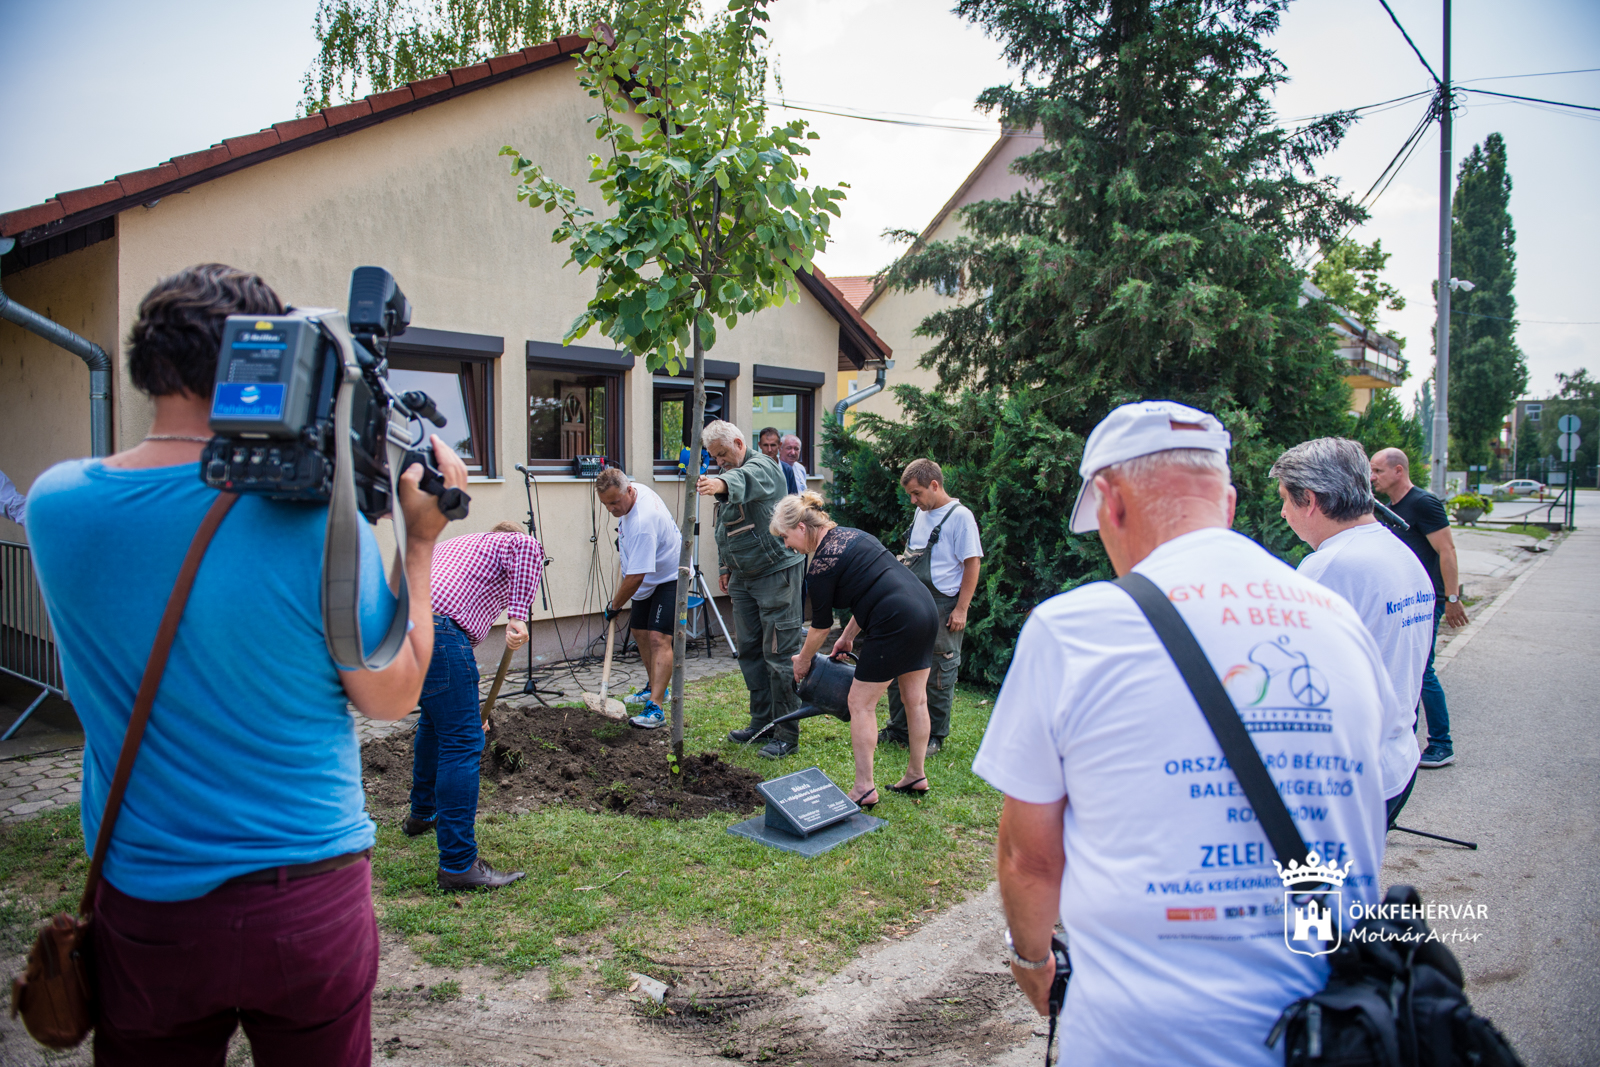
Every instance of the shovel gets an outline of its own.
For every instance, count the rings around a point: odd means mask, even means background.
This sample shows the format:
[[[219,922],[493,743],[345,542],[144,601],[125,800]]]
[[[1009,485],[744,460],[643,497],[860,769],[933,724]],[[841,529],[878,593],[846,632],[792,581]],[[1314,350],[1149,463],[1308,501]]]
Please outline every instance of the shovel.
[[[615,626],[615,618],[608,625],[605,657],[603,667],[600,691],[598,694],[587,692],[583,694],[584,705],[590,710],[610,718],[619,720],[627,718],[626,708],[622,701],[607,696],[614,644]]]
[[[496,675],[481,710],[481,719],[486,730],[491,726],[491,713],[507,673],[513,654],[513,649],[507,648],[504,653],[498,667]]]

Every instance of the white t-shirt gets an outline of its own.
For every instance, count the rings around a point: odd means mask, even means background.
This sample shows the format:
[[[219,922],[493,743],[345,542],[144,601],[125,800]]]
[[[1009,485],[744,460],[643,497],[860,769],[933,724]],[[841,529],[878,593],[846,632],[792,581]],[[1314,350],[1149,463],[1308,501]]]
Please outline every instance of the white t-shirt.
[[[1381,524],[1374,522],[1349,528],[1329,538],[1301,562],[1297,571],[1341,595],[1354,607],[1378,645],[1397,697],[1414,712],[1421,693],[1422,676],[1434,638],[1434,592],[1430,576],[1410,548]],[[1387,779],[1399,774],[1408,780],[1420,758],[1414,733],[1397,739],[1395,748],[1382,754]]]
[[[652,489],[635,482],[630,487],[638,493],[633,508],[619,520],[619,548],[622,575],[644,574],[645,578],[632,598],[636,601],[647,599],[659,585],[676,580],[681,544],[680,531],[667,506]]]
[[[934,547],[930,565],[933,584],[940,592],[948,596],[959,595],[965,559],[984,556],[977,523],[971,511],[961,505],[959,499],[953,499],[947,504],[932,511],[917,510],[907,542],[908,550],[914,551],[926,546],[933,530],[949,515],[940,532],[940,539]]]
[[[808,475],[803,463],[798,461],[788,464],[795,476],[802,491],[804,490]]]
[[[1012,799],[1043,805],[1066,799],[1063,836],[1066,862],[1059,904],[1075,968],[1062,1018],[1062,1045],[1077,1063],[1097,1065],[1280,1065],[1283,1053],[1262,1044],[1283,1007],[1325,985],[1328,962],[1288,949],[1284,889],[1270,847],[1211,730],[1163,646],[1130,596],[1109,583],[1093,583],[1049,599],[1025,623],[973,770]],[[1340,867],[1352,862],[1341,905],[1378,903],[1386,818],[1378,754],[1384,733],[1408,726],[1372,638],[1345,600],[1300,576],[1249,539],[1225,529],[1205,529],[1165,542],[1134,568],[1166,590],[1222,678],[1308,846]]]

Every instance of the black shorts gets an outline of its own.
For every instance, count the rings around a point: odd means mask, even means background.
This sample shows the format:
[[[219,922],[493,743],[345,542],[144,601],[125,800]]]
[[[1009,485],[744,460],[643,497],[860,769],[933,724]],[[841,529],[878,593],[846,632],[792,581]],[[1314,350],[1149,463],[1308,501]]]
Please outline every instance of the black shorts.
[[[676,593],[676,580],[658,585],[647,598],[633,600],[629,624],[631,630],[646,630],[666,634],[673,634]]]

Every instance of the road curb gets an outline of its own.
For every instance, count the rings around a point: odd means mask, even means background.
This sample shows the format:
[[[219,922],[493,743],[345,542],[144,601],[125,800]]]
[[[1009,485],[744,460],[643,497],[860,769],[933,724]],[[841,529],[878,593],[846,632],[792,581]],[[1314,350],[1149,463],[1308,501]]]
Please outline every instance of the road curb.
[[[1486,625],[1493,617],[1520,589],[1523,585],[1550,557],[1551,553],[1540,556],[1470,622],[1462,632],[1451,640],[1444,650],[1437,655],[1434,668],[1436,673],[1440,673],[1453,662],[1459,653]]]

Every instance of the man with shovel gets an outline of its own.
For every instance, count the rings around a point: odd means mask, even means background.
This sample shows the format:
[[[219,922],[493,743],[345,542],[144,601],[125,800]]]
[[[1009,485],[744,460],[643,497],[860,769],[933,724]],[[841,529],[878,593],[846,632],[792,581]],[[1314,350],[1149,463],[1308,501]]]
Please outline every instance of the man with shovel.
[[[594,486],[600,502],[612,516],[618,518],[619,550],[622,580],[603,613],[607,626],[631,603],[631,610],[628,624],[647,673],[642,713],[631,718],[632,725],[652,730],[665,724],[666,718],[662,705],[673,670],[673,632],[681,535],[676,522],[662,499],[650,488],[632,483],[624,471],[610,466],[599,473]]]
[[[507,613],[506,643],[509,650],[520,648],[528,641],[527,618],[542,575],[544,555],[541,546],[517,524],[503,521],[487,533],[464,535],[440,543],[434,552],[432,572],[435,638],[433,654],[420,699],[421,712],[414,737],[413,785],[410,796],[410,813],[401,826],[408,837],[436,831],[439,848],[438,884],[442,889],[497,888],[524,877],[524,872],[497,871],[478,855],[474,831],[479,793],[479,771],[487,724],[479,709],[479,674],[473,648],[482,641],[502,612]]]

